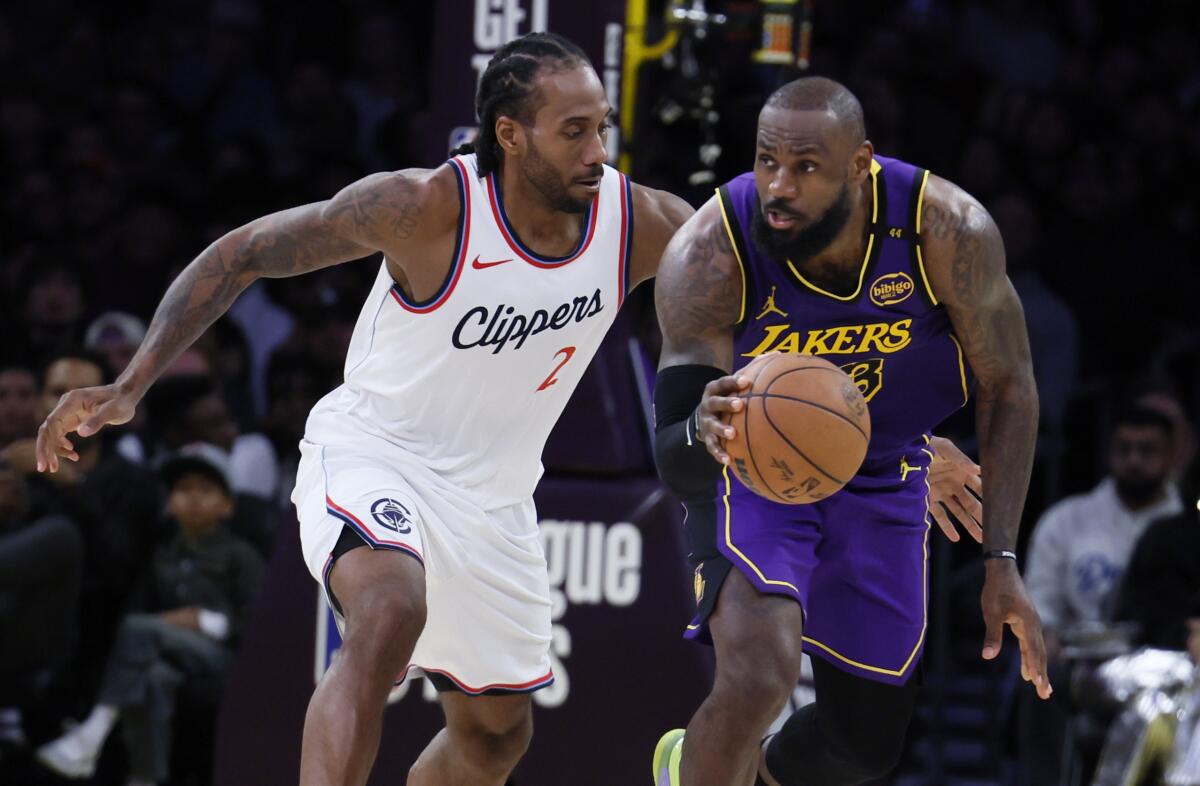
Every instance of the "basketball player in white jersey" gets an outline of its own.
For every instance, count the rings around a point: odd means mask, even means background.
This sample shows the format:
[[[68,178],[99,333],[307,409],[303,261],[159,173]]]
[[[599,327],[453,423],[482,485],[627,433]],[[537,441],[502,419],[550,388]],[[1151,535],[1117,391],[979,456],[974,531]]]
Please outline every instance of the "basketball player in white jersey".
[[[609,107],[602,84],[579,47],[553,34],[530,34],[499,49],[481,79],[476,105],[482,132],[474,153],[459,155],[435,169],[372,174],[325,201],[265,216],[223,236],[191,263],[170,287],[135,358],[114,385],[71,391],[38,430],[38,469],[56,472],[59,458],[78,458],[66,434],[92,435],[105,425],[127,423],[150,384],[256,279],[292,276],[382,252],[384,260],[351,339],[344,384],[317,403],[308,422],[295,492],[305,561],[322,586],[343,630],[344,644],[311,698],[304,731],[301,784],[364,784],[376,754],[386,699],[394,681],[421,671],[438,686],[447,723],[409,772],[409,786],[500,786],[524,752],[532,731],[529,693],[550,684],[551,614],[547,573],[532,500],[543,444],[629,290],[653,275],[668,241],[694,210],[677,196],[633,185],[605,162]]]
[[[375,174],[351,185],[329,200],[266,216],[228,233],[188,266],[169,289],[136,356],[116,384],[68,393],[39,430],[39,468],[55,471],[59,457],[76,458],[66,433],[90,435],[106,424],[127,423],[148,386],[257,278],[296,275],[382,252],[384,260],[350,342],[344,383],[318,403],[308,421],[295,493],[305,561],[324,588],[344,631],[344,644],[311,698],[305,726],[301,768],[302,784],[363,784],[375,759],[385,701],[394,682],[420,669],[438,685],[447,723],[410,770],[410,786],[502,785],[526,748],[531,734],[530,692],[550,684],[551,617],[548,578],[532,500],[544,442],[632,286],[652,276],[667,242],[693,210],[677,196],[636,186],[605,164],[610,108],[600,80],[579,47],[553,34],[532,34],[499,49],[481,80],[476,106],[482,127],[477,154],[459,155],[436,169]]]

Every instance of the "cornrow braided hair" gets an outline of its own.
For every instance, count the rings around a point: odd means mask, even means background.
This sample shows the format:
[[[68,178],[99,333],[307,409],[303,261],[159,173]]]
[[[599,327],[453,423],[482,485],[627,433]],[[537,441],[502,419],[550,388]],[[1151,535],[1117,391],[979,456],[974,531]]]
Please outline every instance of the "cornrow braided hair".
[[[480,177],[498,170],[503,155],[495,135],[495,124],[497,116],[506,115],[526,125],[533,123],[537,108],[531,99],[536,96],[535,79],[542,68],[549,67],[555,70],[590,64],[588,57],[579,46],[561,36],[551,33],[531,33],[507,43],[497,51],[490,61],[480,80],[475,102],[475,107],[480,126],[479,135],[474,142],[462,145],[451,152],[451,156],[475,152]]]

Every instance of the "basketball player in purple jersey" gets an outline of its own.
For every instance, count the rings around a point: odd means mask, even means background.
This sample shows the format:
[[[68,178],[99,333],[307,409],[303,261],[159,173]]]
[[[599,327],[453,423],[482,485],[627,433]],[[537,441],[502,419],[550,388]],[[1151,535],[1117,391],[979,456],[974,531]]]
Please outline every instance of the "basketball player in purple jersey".
[[[655,298],[664,341],[656,393],[656,456],[662,477],[686,503],[699,611],[685,635],[716,645],[715,686],[686,729],[669,732],[660,742],[653,762],[657,786],[840,786],[878,778],[897,764],[914,703],[917,670],[926,634],[929,432],[966,401],[974,377],[987,509],[983,521],[985,659],[996,657],[1007,624],[1019,639],[1022,674],[1044,699],[1050,695],[1040,621],[1025,592],[1013,551],[1032,464],[1038,407],[1021,305],[1006,276],[1002,240],[988,212],[963,190],[910,164],[876,155],[865,136],[861,105],[844,86],[824,78],[804,78],[779,88],[760,112],[754,170],[726,183],[677,233],[660,264]],[[842,366],[860,388],[871,412],[872,440],[859,474],[841,491],[812,505],[785,506],[754,495],[737,481],[721,442],[735,433],[721,418],[744,406],[735,394],[750,384],[735,373],[758,355],[777,351],[815,354]],[[762,739],[798,680],[802,650],[812,654],[817,701],[793,714],[775,736]]]

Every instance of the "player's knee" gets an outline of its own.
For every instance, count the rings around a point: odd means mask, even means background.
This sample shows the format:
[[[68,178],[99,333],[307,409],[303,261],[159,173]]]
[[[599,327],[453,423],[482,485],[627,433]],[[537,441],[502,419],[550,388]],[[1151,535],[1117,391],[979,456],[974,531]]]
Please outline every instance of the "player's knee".
[[[801,665],[800,649],[780,637],[768,636],[758,640],[750,640],[731,657],[724,658],[725,663],[718,662],[718,673],[714,691],[723,705],[732,705],[751,716],[775,717],[781,710],[799,680]]]
[[[390,664],[402,669],[425,625],[427,610],[424,598],[410,593],[396,592],[394,587],[384,587],[366,591],[351,608],[346,608],[346,625],[345,648],[347,652],[367,657],[373,661],[403,660],[404,663]]]

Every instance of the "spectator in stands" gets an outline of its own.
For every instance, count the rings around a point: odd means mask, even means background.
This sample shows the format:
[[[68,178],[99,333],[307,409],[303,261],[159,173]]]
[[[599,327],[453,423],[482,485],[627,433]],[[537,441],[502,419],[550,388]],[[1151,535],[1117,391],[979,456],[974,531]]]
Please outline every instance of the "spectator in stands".
[[[131,773],[130,786],[159,783],[167,781],[171,738],[171,720],[178,692],[185,690],[216,697],[261,578],[262,564],[253,548],[223,527],[233,510],[226,455],[214,446],[199,444],[187,447],[165,460],[161,471],[168,490],[168,513],[178,525],[178,535],[158,550],[140,580],[108,661],[94,709],[81,725],[38,749],[38,760],[57,773],[74,778],[91,777],[105,741],[119,718],[123,720]]]
[[[240,434],[223,397],[210,376],[181,374],[161,379],[149,392],[145,400],[150,427],[150,447],[147,453],[152,461],[194,442],[208,443],[222,450],[228,457],[235,510],[230,523],[231,531],[248,540],[265,556],[270,552],[279,517],[279,463],[270,440],[261,433]]]
[[[1078,327],[1071,311],[1062,298],[1047,286],[1040,271],[1041,233],[1037,213],[1029,199],[1022,195],[1010,192],[999,197],[990,205],[990,210],[1003,236],[1009,276],[1020,297],[1029,334],[1040,407],[1039,425],[1043,434],[1060,434],[1068,400],[1074,387],[1078,366]]]
[[[163,379],[151,389],[145,400],[152,432],[151,458],[193,442],[204,442],[217,446],[229,455],[234,492],[269,499],[276,495],[278,483],[278,463],[268,439],[260,434],[241,434],[218,387],[208,375],[181,374]]]
[[[1109,475],[1089,493],[1068,498],[1046,510],[1033,532],[1025,575],[1027,589],[1042,618],[1051,678],[1059,685],[1070,685],[1074,663],[1061,658],[1064,641],[1080,623],[1112,623],[1117,590],[1136,543],[1153,520],[1180,512],[1180,496],[1168,477],[1174,435],[1170,421],[1160,413],[1136,406],[1121,413],[1114,423],[1108,454]],[[1085,772],[1095,767],[1107,719],[1079,715],[1074,695],[1067,689],[1051,702],[1028,702],[1022,732],[1026,778],[1030,786],[1058,786],[1066,731],[1073,722],[1084,724],[1076,729],[1076,755]]]
[[[28,267],[21,291],[22,300],[19,309],[24,341],[31,351],[30,357],[37,363],[65,348],[77,345],[81,337],[85,307],[85,284],[81,271],[67,261],[45,252]]]
[[[281,490],[281,504],[285,504],[294,486],[299,457],[299,443],[303,436],[309,412],[316,403],[329,389],[323,372],[307,354],[280,352],[272,357],[267,371],[268,411],[263,423],[263,430],[270,439],[280,460]]]
[[[1137,397],[1138,405],[1160,412],[1171,421],[1174,431],[1174,446],[1171,459],[1171,478],[1174,483],[1186,484],[1197,452],[1196,431],[1179,397],[1166,387],[1159,386],[1150,388]]]
[[[32,505],[25,478],[0,456],[0,738],[18,746],[24,742],[20,710],[38,702],[38,687],[47,684],[47,675],[67,664],[75,648],[76,616],[83,565],[83,545],[77,528],[64,516],[45,514]]]
[[[108,366],[114,374],[120,374],[126,367],[146,334],[146,325],[142,320],[128,313],[111,311],[100,315],[88,326],[84,338],[84,347],[104,355]]]
[[[1152,520],[1178,514],[1183,508],[1178,490],[1169,482],[1170,464],[1173,447],[1173,431],[1170,421],[1158,411],[1133,407],[1116,418],[1109,448],[1109,476],[1087,494],[1067,498],[1047,510],[1038,523],[1032,538],[1025,578],[1028,590],[1041,616],[1046,634],[1047,651],[1052,659],[1058,654],[1062,631],[1077,623],[1108,621],[1111,602],[1136,543]]]
[[[38,424],[37,407],[37,388],[35,374],[28,368],[13,364],[0,365],[0,448],[15,440],[31,436],[35,433]]]
[[[59,473],[43,474],[36,472],[35,441],[31,436],[14,442],[0,451],[15,470],[28,477],[34,492],[40,492],[47,508],[64,514],[79,527],[85,547],[84,593],[81,605],[79,658],[82,681],[85,685],[97,679],[133,582],[164,533],[161,523],[161,499],[156,474],[132,463],[112,449],[108,437],[84,438],[72,437],[79,460],[63,462]],[[67,391],[111,382],[103,356],[84,350],[75,350],[52,360],[43,371],[39,418],[44,418]]]
[[[1200,608],[1200,514],[1193,499],[1180,513],[1153,522],[1139,540],[1130,561],[1116,606],[1116,619],[1136,622],[1139,627],[1137,643],[1154,647],[1179,650],[1189,649],[1189,634],[1194,638],[1196,631],[1191,629],[1189,623]]]

